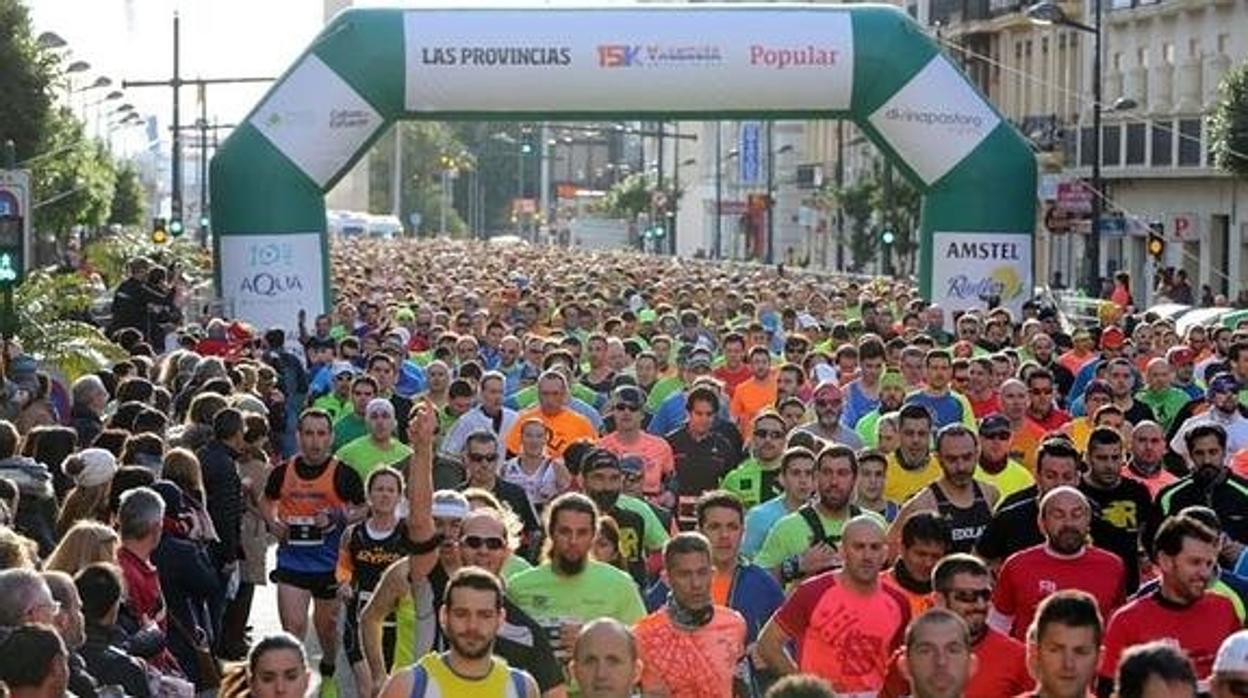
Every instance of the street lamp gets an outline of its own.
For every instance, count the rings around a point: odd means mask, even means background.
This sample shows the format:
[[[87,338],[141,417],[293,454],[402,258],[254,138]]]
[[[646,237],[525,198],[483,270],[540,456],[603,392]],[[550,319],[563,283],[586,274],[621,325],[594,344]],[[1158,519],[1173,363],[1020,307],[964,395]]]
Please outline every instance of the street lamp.
[[[57,49],[66,47],[68,44],[61,36],[51,31],[47,31],[42,33],[37,37],[36,42],[40,48],[49,49]]]
[[[91,66],[88,62],[80,60],[70,63],[66,69],[66,73],[71,74],[85,72],[89,70]]]
[[[1089,25],[1069,17],[1061,6],[1051,0],[1044,0],[1027,8],[1026,15],[1033,23],[1040,25],[1057,25],[1070,27],[1094,35],[1094,53],[1092,69],[1093,91],[1093,106],[1092,211],[1092,218],[1087,251],[1088,268],[1085,284],[1088,294],[1095,298],[1101,295],[1099,271],[1100,263],[1100,219],[1103,211],[1101,161],[1102,135],[1101,131],[1102,109],[1102,0],[1093,0],[1094,14],[1094,24]]]

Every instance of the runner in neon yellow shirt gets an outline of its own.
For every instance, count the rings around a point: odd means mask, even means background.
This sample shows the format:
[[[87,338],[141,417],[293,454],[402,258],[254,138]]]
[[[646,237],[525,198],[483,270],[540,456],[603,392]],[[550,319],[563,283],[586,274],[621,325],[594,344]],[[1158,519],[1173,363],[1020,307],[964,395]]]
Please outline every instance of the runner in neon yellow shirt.
[[[366,417],[369,433],[354,440],[339,449],[335,454],[339,460],[353,468],[366,483],[369,475],[379,467],[394,466],[403,470],[408,458],[412,453],[412,449],[397,439],[393,433],[396,422],[394,408],[391,402],[383,398],[376,398],[367,404]]]

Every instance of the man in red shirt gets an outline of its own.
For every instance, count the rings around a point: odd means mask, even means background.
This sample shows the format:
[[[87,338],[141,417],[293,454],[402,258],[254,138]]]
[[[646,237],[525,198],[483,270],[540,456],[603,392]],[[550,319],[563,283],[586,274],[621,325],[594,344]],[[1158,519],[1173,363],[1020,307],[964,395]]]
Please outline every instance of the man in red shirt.
[[[975,670],[965,687],[964,698],[998,698],[1018,695],[1034,685],[1027,668],[1025,645],[988,626],[987,619],[993,579],[983,562],[971,555],[953,554],[942,559],[933,570],[932,581],[936,607],[950,610],[964,620],[970,633],[971,650],[976,658]],[[885,685],[878,698],[900,698],[911,694],[910,683],[900,670],[900,651],[891,660]]]
[[[1166,519],[1161,526],[1155,540],[1156,563],[1161,575],[1160,585],[1155,592],[1136,599],[1116,611],[1108,622],[1104,645],[1105,651],[1099,674],[1098,696],[1109,696],[1113,689],[1113,681],[1122,653],[1131,646],[1159,639],[1176,642],[1193,662],[1198,678],[1205,679],[1211,675],[1215,656],[1222,641],[1240,628],[1233,604],[1224,596],[1207,591],[1218,556],[1218,535],[1194,517],[1180,514]]]
[[[1001,407],[998,394],[993,382],[992,363],[990,359],[985,356],[970,359],[968,371],[968,389],[966,396],[971,405],[976,419],[981,419],[986,416],[1000,411]]]
[[[736,387],[750,378],[752,374],[751,367],[745,362],[746,350],[745,338],[740,333],[734,332],[724,337],[722,344],[722,351],[725,364],[713,370],[712,375],[723,383],[726,395],[731,399]]]
[[[899,592],[879,582],[880,570],[887,556],[885,531],[877,518],[869,514],[855,517],[844,525],[841,550],[844,560],[843,569],[814,576],[800,584],[767,624],[758,641],[758,651],[768,667],[779,674],[808,673],[827,680],[838,694],[877,694],[883,686],[888,658],[901,643],[903,632],[910,620],[908,602]],[[791,658],[784,648],[791,643],[796,643],[797,659]]]
[[[1056,406],[1056,388],[1053,374],[1045,368],[1035,368],[1028,374],[1026,382],[1029,396],[1029,404],[1027,414],[1027,419],[1039,425],[1046,433],[1058,430],[1071,419],[1070,415]]]
[[[999,574],[989,618],[989,625],[1022,641],[1040,603],[1045,597],[1059,590],[1078,589],[1091,594],[1096,600],[1103,616],[1107,616],[1122,603],[1125,593],[1125,566],[1117,556],[1088,544],[1091,521],[1091,510],[1086,497],[1075,488],[1064,486],[1049,491],[1039,502],[1039,521],[1047,542],[1023,550],[1007,558]]]

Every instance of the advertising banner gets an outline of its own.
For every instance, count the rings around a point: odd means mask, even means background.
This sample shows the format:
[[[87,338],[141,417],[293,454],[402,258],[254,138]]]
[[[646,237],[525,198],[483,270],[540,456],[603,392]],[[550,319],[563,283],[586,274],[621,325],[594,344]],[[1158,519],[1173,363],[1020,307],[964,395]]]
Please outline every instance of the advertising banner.
[[[319,186],[324,187],[363,145],[383,123],[382,117],[346,82],[314,55],[309,54],[272,92],[254,113],[250,121],[260,132]]]
[[[544,8],[543,12],[501,9],[412,10],[405,14],[406,78],[406,109],[414,113],[505,111],[569,111],[606,112],[752,110],[848,110],[851,103],[854,54],[851,13],[824,8],[778,12],[764,7],[719,7],[688,9],[645,9],[609,10]]]
[[[937,55],[903,87],[870,116],[869,120],[889,144],[928,186],[932,185],[968,156],[997,126],[1000,119],[968,83],[963,75],[942,55]]]
[[[760,162],[761,158],[760,149],[760,143],[761,123],[756,121],[748,121],[742,123],[740,127],[739,152],[739,179],[741,184],[751,185],[760,184]]]
[[[932,301],[942,307],[950,318],[954,310],[986,308],[986,297],[998,296],[1003,306],[1011,309],[1017,318],[1021,316],[1022,304],[1033,295],[1032,260],[1032,235],[1025,233],[974,233],[937,231],[933,236]]]
[[[232,315],[246,319],[262,331],[272,326],[295,330],[299,310],[304,309],[311,317],[322,310],[325,285],[321,233],[309,233],[286,233],[266,235],[228,235],[219,238],[219,259],[222,296],[233,301]]]

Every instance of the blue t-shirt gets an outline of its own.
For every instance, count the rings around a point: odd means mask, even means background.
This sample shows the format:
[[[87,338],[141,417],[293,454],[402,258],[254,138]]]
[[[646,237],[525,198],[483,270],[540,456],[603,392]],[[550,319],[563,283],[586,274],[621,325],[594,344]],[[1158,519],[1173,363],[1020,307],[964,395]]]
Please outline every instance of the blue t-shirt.
[[[848,395],[841,422],[847,427],[853,429],[864,416],[878,408],[880,403],[878,398],[871,398],[863,391],[858,380],[853,380],[848,386],[846,391]]]
[[[926,407],[932,414],[934,418],[933,428],[937,430],[949,424],[964,422],[964,404],[950,392],[936,398],[922,391],[917,391],[909,394],[905,399],[905,404],[916,404]]]

